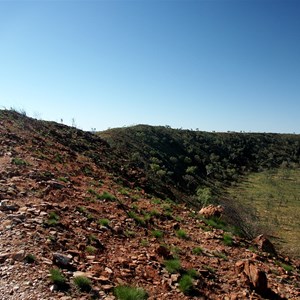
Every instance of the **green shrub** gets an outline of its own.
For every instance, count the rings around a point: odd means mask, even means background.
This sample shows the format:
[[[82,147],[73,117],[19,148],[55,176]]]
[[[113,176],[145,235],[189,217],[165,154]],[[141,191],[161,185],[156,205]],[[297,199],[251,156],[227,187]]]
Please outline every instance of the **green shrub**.
[[[195,255],[199,255],[203,253],[203,249],[200,247],[196,247],[192,249],[192,253]]]
[[[117,198],[113,195],[105,191],[102,193],[103,194],[96,198],[103,200],[115,201],[116,199]]]
[[[233,240],[232,236],[228,234],[224,234],[223,237],[223,241],[226,246],[232,246],[233,244]]]
[[[88,252],[90,254],[94,254],[97,250],[94,246],[88,245],[86,248],[86,252]]]
[[[66,281],[65,277],[64,277],[59,269],[51,269],[50,272],[50,277],[51,281],[55,284],[60,288],[64,286],[65,286],[66,282]]]
[[[28,165],[28,163],[22,159],[20,158],[13,158],[12,160],[12,164],[14,164],[18,166],[24,166]]]
[[[283,263],[279,263],[280,266],[287,272],[292,272],[293,271],[293,267],[290,265]]]
[[[227,230],[225,229],[227,229],[227,225],[224,221],[219,218],[213,217],[214,218],[206,219],[203,221],[208,225],[217,229]]]
[[[68,182],[68,179],[64,177],[59,177],[58,180],[66,183]]]
[[[168,260],[165,260],[164,263],[166,270],[170,273],[176,273],[180,271],[181,269],[181,264],[179,259],[172,259]]]
[[[193,287],[193,279],[190,275],[186,274],[184,275],[183,275],[179,281],[179,287],[180,291],[187,295],[192,291]]]
[[[86,208],[82,206],[78,206],[77,208],[76,206],[76,210],[81,213],[86,213],[87,211],[87,209]]]
[[[186,274],[192,277],[193,278],[198,278],[199,277],[199,273],[194,269],[188,269],[186,272]]]
[[[48,219],[46,223],[48,224],[46,225],[52,226],[57,225],[58,222],[60,218],[56,213],[56,212],[53,211],[49,213]]]
[[[109,226],[110,221],[107,219],[101,219],[97,222],[102,226],[106,226],[105,227]]]
[[[115,286],[114,293],[115,295],[118,300],[144,300],[148,298],[148,295],[146,291],[141,288],[132,287],[128,286],[117,286],[116,288]]]
[[[151,233],[152,236],[156,238],[162,238],[164,234],[162,231],[158,230],[153,230]]]
[[[187,234],[184,230],[180,229],[176,231],[176,234],[179,238],[184,239],[188,239],[189,238]]]
[[[89,292],[91,289],[91,280],[88,278],[84,276],[75,276],[73,280],[74,284],[77,286],[80,291],[85,292]]]
[[[128,212],[129,217],[130,217],[135,220],[136,223],[142,226],[145,226],[146,224],[145,220],[141,217],[136,214],[135,212],[131,211]]]

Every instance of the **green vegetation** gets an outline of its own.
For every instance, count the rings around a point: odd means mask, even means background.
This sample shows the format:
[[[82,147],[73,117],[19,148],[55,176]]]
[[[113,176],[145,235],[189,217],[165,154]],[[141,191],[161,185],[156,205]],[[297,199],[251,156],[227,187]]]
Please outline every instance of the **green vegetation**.
[[[146,224],[145,220],[141,217],[137,215],[134,211],[129,211],[128,214],[130,218],[134,219],[137,224],[143,226],[147,225]]]
[[[194,269],[188,269],[186,272],[186,274],[192,277],[193,278],[198,278],[199,277],[199,273]]]
[[[154,237],[159,239],[163,237],[164,235],[164,233],[162,231],[158,230],[153,230],[152,232],[151,230],[151,235]]]
[[[116,286],[114,290],[114,294],[118,300],[144,300],[148,298],[148,295],[146,291],[141,288],[139,288],[128,286]]]
[[[24,160],[20,158],[13,158],[12,160],[12,164],[14,164],[18,166],[25,166],[29,164]]]
[[[73,280],[74,284],[77,286],[80,291],[84,292],[88,292],[90,291],[92,287],[91,286],[91,280],[88,278],[84,276],[75,276]]]
[[[102,226],[106,226],[105,227],[109,226],[110,221],[108,220],[110,219],[101,219],[97,222]]]
[[[233,239],[231,235],[230,234],[226,234],[226,232],[223,236],[223,241],[226,246],[232,246],[233,244]]]
[[[68,179],[65,177],[59,177],[58,180],[63,182],[66,183],[68,182]]]
[[[241,183],[237,187],[228,189],[229,196],[239,205],[247,208],[242,218],[248,226],[254,227],[253,231],[258,227],[259,231],[263,230],[268,233],[280,238],[271,241],[284,252],[300,257],[300,221],[299,217],[300,213],[300,169],[287,168],[283,166],[281,168],[257,173],[251,174]]]
[[[293,271],[293,267],[290,265],[283,263],[279,263],[280,266],[287,272],[292,272]]]
[[[170,260],[165,260],[164,263],[166,270],[170,273],[176,273],[180,271],[181,269],[181,264],[179,259],[168,259]]]
[[[160,198],[168,197],[175,199],[166,186],[174,186],[179,191],[194,197],[192,201],[187,198],[181,200],[199,207],[216,199],[223,188],[239,181],[243,175],[280,166],[283,162],[289,167],[299,163],[299,145],[300,139],[299,135],[289,135],[265,133],[239,133],[235,132],[219,133],[213,133],[189,130],[173,129],[167,126],[156,126],[139,125],[131,127],[112,129],[98,134],[119,152],[125,155],[121,169],[130,171],[133,166],[143,171],[147,180],[145,188]]]
[[[101,194],[103,195],[100,195],[99,199],[104,200],[115,201],[116,199],[117,198],[113,195],[105,191]]]
[[[48,226],[53,226],[57,225],[60,218],[56,213],[57,212],[51,211],[53,212],[50,212],[48,216],[48,221],[47,219],[46,223]]]
[[[184,239],[189,239],[189,237],[185,231],[181,229],[180,229],[176,231],[176,234],[179,238]]]
[[[193,288],[193,280],[192,276],[188,275],[189,274],[184,274],[179,281],[179,287],[180,291],[184,293],[185,295],[189,295],[191,292]]]
[[[51,269],[50,272],[50,277],[51,281],[55,284],[60,288],[61,288],[65,287],[66,283],[66,279],[65,278],[59,269]]]
[[[195,255],[201,255],[203,253],[203,249],[200,247],[196,247],[192,249],[192,253]]]
[[[86,247],[86,252],[92,255],[92,254],[96,254],[95,253],[97,250],[98,249],[93,246],[89,245]]]

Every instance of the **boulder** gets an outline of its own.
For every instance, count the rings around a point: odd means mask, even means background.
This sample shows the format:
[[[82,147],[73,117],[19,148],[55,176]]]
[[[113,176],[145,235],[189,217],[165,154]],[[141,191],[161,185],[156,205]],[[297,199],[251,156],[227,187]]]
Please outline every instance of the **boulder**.
[[[241,273],[245,277],[246,281],[250,286],[250,288],[257,292],[258,294],[262,295],[266,295],[268,292],[268,282],[267,277],[265,272],[259,269],[259,268],[254,262],[247,260],[245,261],[240,261],[236,263],[236,267],[237,273]]]
[[[262,234],[258,236],[253,240],[253,242],[258,248],[260,250],[271,254],[276,255],[276,251],[274,245],[270,242],[271,241],[267,238]]]
[[[217,206],[213,205],[209,205],[207,206],[202,208],[199,212],[199,214],[203,215],[206,218],[216,217],[220,217],[223,213],[224,212],[224,208],[220,205]]]

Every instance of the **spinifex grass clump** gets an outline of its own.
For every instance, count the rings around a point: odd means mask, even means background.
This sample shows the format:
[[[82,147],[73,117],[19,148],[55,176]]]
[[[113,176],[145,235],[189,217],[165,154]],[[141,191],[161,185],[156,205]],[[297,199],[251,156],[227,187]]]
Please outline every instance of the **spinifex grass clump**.
[[[203,249],[200,247],[195,247],[194,249],[193,247],[192,253],[195,255],[201,255],[203,253]]]
[[[184,239],[188,239],[189,238],[187,234],[184,230],[180,229],[176,231],[176,234],[179,238]]]
[[[117,198],[113,195],[105,191],[100,195],[101,196],[96,198],[103,200],[115,201],[116,199]]]
[[[101,219],[98,221],[99,225],[107,227],[108,226],[109,226],[110,221],[107,219]]]
[[[231,235],[230,234],[226,234],[226,232],[223,236],[223,241],[226,246],[232,246],[233,244],[233,239]]]
[[[180,271],[181,269],[181,264],[179,259],[172,259],[168,260],[165,260],[164,263],[166,270],[170,273],[176,273]]]
[[[186,295],[190,294],[193,289],[193,279],[191,275],[186,274],[184,275],[183,275],[179,281],[179,289]]]
[[[135,220],[135,221],[138,225],[145,226],[146,224],[145,220],[141,217],[137,215],[134,211],[129,211],[128,213],[129,217],[130,217]]]
[[[152,236],[159,239],[160,238],[162,238],[164,234],[162,231],[158,230],[153,230],[151,233]]]
[[[52,211],[51,213],[50,211],[48,218],[47,222],[46,222],[48,226],[53,226],[57,225],[58,222],[60,218],[56,213],[57,212]]]
[[[114,293],[117,299],[120,300],[144,300],[148,298],[148,295],[146,291],[141,288],[132,287],[128,286],[118,286],[114,289]]]
[[[92,287],[91,286],[91,280],[88,278],[84,276],[75,276],[73,280],[74,284],[77,286],[80,291],[84,292],[88,292],[90,291]]]
[[[50,272],[50,278],[53,283],[59,288],[57,289],[65,289],[69,286],[66,284],[66,280],[65,278],[59,269],[51,269]]]

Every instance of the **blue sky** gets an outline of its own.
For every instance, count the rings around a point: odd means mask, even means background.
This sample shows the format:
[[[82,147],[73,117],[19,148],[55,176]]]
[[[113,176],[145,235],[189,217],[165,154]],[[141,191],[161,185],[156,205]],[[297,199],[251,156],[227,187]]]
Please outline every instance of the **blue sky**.
[[[58,121],[62,120],[69,126],[74,118],[78,127],[87,130],[94,128],[99,130],[136,124],[169,125],[175,128],[199,129],[207,131],[300,132],[300,1],[278,0],[223,0],[193,1],[189,0],[175,1],[144,0],[128,1],[58,1],[12,1],[0,1],[0,107],[24,109],[28,115],[43,119]]]

